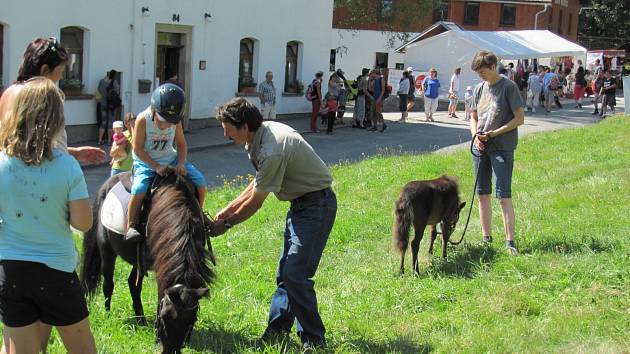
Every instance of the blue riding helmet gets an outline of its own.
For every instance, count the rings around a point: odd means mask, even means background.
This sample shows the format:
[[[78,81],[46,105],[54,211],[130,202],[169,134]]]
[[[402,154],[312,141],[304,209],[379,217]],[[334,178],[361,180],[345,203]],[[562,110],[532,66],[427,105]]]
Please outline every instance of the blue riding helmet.
[[[183,90],[177,85],[170,83],[162,84],[154,90],[151,97],[151,108],[169,123],[176,124],[181,121],[183,114],[183,110],[185,103],[185,96]]]

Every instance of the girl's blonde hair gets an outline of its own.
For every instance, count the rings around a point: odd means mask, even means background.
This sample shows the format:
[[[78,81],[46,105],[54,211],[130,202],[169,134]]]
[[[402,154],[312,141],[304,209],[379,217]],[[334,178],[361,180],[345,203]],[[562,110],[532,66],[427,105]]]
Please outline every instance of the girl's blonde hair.
[[[11,108],[0,126],[0,150],[4,151],[7,155],[16,157],[28,165],[40,165],[45,159],[52,160],[53,156],[52,150],[54,141],[59,135],[64,127],[64,121],[63,104],[64,96],[60,89],[49,79],[42,77],[35,77],[26,81],[16,96]]]

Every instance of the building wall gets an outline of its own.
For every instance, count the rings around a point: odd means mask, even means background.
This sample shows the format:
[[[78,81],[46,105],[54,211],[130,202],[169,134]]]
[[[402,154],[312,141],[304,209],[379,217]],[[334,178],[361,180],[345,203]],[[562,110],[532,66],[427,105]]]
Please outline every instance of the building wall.
[[[577,35],[578,19],[581,6],[578,0],[552,0],[546,10],[538,16],[538,21],[537,28],[534,29],[536,13],[545,9],[544,4],[517,4],[516,17],[516,22],[514,26],[500,26],[501,10],[501,2],[481,2],[479,8],[479,25],[470,25],[464,24],[465,1],[458,0],[449,2],[449,18],[467,30],[491,31],[492,30],[517,30],[540,29],[547,29],[564,37],[575,42]],[[571,24],[569,24],[569,17],[571,17]]]
[[[302,42],[301,65],[298,69],[298,79],[309,80],[315,71],[327,69],[330,46],[333,0],[275,0],[271,2],[256,2],[245,0],[220,1],[188,0],[184,3],[167,0],[111,0],[106,2],[93,0],[64,0],[48,1],[38,0],[37,11],[31,11],[34,3],[21,1],[3,2],[0,18],[4,31],[3,65],[5,81],[12,81],[16,76],[23,52],[29,42],[36,37],[60,36],[60,28],[68,26],[77,26],[85,29],[83,81],[85,86],[83,93],[94,94],[100,80],[110,68],[122,72],[121,94],[125,111],[140,112],[149,105],[150,94],[138,94],[138,79],[154,80],[156,51],[156,25],[182,26],[191,30],[190,56],[186,61],[188,76],[189,113],[192,120],[214,116],[215,107],[235,95],[238,85],[239,43],[242,38],[249,37],[258,40],[257,65],[255,75],[258,83],[264,80],[265,71],[272,70],[278,91],[277,106],[278,114],[308,112],[311,105],[301,96],[283,96],[286,47],[288,41]],[[69,98],[65,106],[68,125],[95,124],[95,103],[89,96],[82,99]],[[207,62],[206,70],[198,69],[201,59]],[[148,7],[149,11],[143,15],[141,7]],[[179,15],[179,21],[173,21],[173,14]],[[206,12],[213,16],[209,19],[203,17]],[[24,14],[32,17],[26,22]],[[325,20],[313,21],[313,17]],[[285,13],[290,8],[290,17]]]
[[[376,53],[381,52],[388,53],[388,68],[394,68],[397,63],[404,63],[404,53],[395,53],[394,49],[404,43],[398,39],[389,44],[388,40],[392,34],[379,31],[365,30],[350,30],[336,29],[332,31],[332,49],[339,48],[336,58],[336,69],[341,68],[347,75],[347,79],[353,79],[361,73],[362,68],[374,68],[375,65]]]

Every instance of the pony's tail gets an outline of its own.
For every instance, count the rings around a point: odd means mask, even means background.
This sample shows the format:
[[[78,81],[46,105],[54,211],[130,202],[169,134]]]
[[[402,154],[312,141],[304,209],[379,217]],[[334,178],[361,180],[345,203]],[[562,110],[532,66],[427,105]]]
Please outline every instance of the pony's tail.
[[[394,244],[397,250],[404,254],[408,247],[410,226],[413,221],[413,208],[410,200],[407,196],[401,195],[399,199],[395,202],[394,209],[394,221],[392,231]]]
[[[96,196],[93,208],[93,225],[88,231],[84,233],[82,249],[82,260],[80,276],[80,280],[88,296],[93,296],[101,280],[101,257],[98,245],[98,233],[100,228],[102,228],[99,217],[99,213],[101,205],[107,194],[108,188],[101,188]]]

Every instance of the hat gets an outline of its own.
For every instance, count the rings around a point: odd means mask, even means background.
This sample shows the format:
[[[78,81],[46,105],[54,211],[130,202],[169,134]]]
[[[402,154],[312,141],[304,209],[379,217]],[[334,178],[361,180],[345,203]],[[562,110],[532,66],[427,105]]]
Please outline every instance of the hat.
[[[471,87],[470,85],[466,87],[466,91],[472,91],[473,87],[472,89],[472,85]]]
[[[413,71],[413,67],[409,66],[406,70],[408,72],[412,72]]]
[[[122,121],[114,121],[112,127],[115,128],[124,128],[124,125]]]

